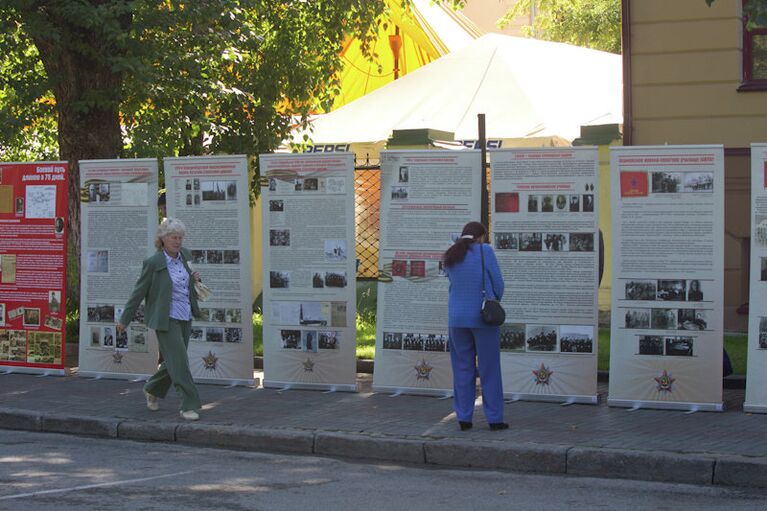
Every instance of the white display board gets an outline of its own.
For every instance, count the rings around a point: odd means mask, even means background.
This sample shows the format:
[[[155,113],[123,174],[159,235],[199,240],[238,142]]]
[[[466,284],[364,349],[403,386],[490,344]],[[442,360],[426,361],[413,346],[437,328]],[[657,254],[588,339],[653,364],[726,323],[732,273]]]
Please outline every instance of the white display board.
[[[135,318],[122,335],[116,333],[116,324],[141,272],[143,260],[155,252],[154,237],[158,223],[157,199],[158,195],[158,171],[156,159],[122,159],[118,160],[80,160],[81,240],[81,302],[78,376],[92,377],[142,378],[156,372],[158,363],[158,348],[156,338],[143,323],[143,304],[139,309]]]
[[[584,148],[516,149],[491,152],[491,239],[506,285],[502,303],[507,313],[506,322],[501,328],[501,363],[505,398],[565,402],[597,403],[597,369],[599,257],[598,149]]]
[[[354,204],[354,156],[351,152],[330,155],[314,154],[266,154],[259,157],[262,185],[264,269],[263,318],[264,344],[264,386],[274,388],[299,388],[356,391],[356,274]]]
[[[207,383],[254,385],[251,267],[250,221],[247,157],[243,155],[166,158],[164,163],[168,217],[178,218],[186,225],[187,231],[183,246],[191,251],[190,266],[201,274],[202,280],[213,291],[209,301],[199,303],[204,318],[194,318],[188,352],[190,368],[195,381]]]
[[[613,406],[722,411],[724,215],[724,159],[722,145],[704,146],[611,147],[612,205],[612,245],[613,263],[610,372],[608,404]]]
[[[381,151],[380,239],[379,244],[379,279],[377,297],[376,356],[373,389],[377,391],[431,395],[452,395],[452,373],[448,349],[448,279],[442,271],[441,260],[444,253],[459,236],[465,223],[480,220],[481,190],[481,155],[479,151],[410,150],[406,151]]]
[[[767,376],[767,144],[751,144],[751,229],[749,317],[746,396],[744,407],[745,412],[767,413],[767,387],[764,383]]]

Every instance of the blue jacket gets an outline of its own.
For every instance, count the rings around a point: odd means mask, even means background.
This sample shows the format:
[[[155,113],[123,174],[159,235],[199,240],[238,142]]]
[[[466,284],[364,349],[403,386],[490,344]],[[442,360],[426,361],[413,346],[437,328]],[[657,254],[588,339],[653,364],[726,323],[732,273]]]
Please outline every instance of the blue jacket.
[[[489,327],[480,320],[480,310],[482,299],[480,275],[482,274],[479,243],[471,243],[464,260],[446,269],[450,283],[448,305],[448,327],[476,328]],[[494,252],[491,246],[483,243],[485,274],[485,287],[488,298],[502,299],[504,290],[504,281]]]

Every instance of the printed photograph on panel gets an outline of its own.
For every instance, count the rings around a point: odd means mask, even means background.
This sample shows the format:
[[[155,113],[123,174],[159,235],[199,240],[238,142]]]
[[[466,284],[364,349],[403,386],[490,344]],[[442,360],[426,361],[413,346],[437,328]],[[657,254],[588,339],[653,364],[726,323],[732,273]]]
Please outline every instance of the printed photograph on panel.
[[[495,194],[495,212],[510,213],[515,213],[519,212],[519,194],[516,192],[500,192]]]
[[[109,273],[109,252],[106,250],[87,250],[87,271],[90,273]]]
[[[282,349],[299,350],[301,349],[301,330],[280,330],[281,334]]]
[[[206,342],[221,343],[224,341],[224,328],[220,327],[207,327],[206,330]]]
[[[60,312],[61,306],[61,291],[55,290],[48,292],[48,310],[52,313],[56,313]]]
[[[658,280],[657,299],[665,301],[686,301],[686,280]]]
[[[653,308],[651,316],[651,327],[654,329],[677,329],[677,313],[676,309],[658,308]]]
[[[539,196],[535,195],[530,195],[528,196],[527,207],[527,211],[530,212],[538,212],[539,210],[539,204],[540,200]]]
[[[702,310],[688,309],[678,309],[678,329],[683,330],[705,330],[707,326],[706,315],[706,311]]]
[[[398,182],[401,183],[407,183],[409,180],[409,170],[408,166],[400,166],[399,169],[398,178]]]
[[[347,306],[346,302],[331,302],[331,326],[336,327],[347,327]]]
[[[206,250],[206,264],[223,264],[223,250]]]
[[[272,212],[284,212],[284,204],[283,200],[269,200],[269,211]]]
[[[446,351],[447,343],[447,336],[440,334],[441,335],[431,334],[426,334],[424,341],[424,351],[438,352],[442,352]]]
[[[130,352],[146,353],[148,352],[148,345],[147,338],[148,332],[146,327],[136,326],[131,326],[129,329],[129,333],[128,348]]]
[[[223,264],[240,264],[240,250],[223,250]]]
[[[687,293],[687,301],[701,301],[704,299],[704,295],[702,285],[700,280],[694,279],[689,281]]]
[[[321,350],[333,350],[340,349],[340,332],[336,331],[327,331],[321,330],[317,332],[318,334],[318,348]]]
[[[8,351],[7,349],[8,356],[7,360],[11,361],[24,362],[27,358],[27,332],[23,330],[7,330],[8,336]]]
[[[557,351],[557,328],[554,326],[529,326],[527,329],[527,335],[526,346],[528,352],[537,351],[553,352]]]
[[[565,353],[593,353],[594,343],[594,327],[586,325],[561,325],[559,329],[559,334],[560,352]]]
[[[270,246],[290,246],[290,229],[270,229],[269,234],[269,242]]]
[[[518,250],[518,239],[516,233],[501,232],[497,232],[493,234],[495,238],[494,243],[496,250]]]
[[[682,356],[693,357],[693,337],[674,336],[674,337],[665,337],[665,356]]]
[[[556,211],[567,211],[568,209],[568,203],[566,195],[560,194],[556,196],[555,205]]]
[[[24,308],[23,317],[23,325],[26,327],[31,327],[40,326],[41,323],[40,310],[39,308]]]
[[[408,198],[408,187],[404,186],[391,186],[391,196],[392,200],[404,200]]]
[[[651,175],[651,184],[653,193],[678,193],[682,191],[682,177],[681,173],[671,172],[653,172]]]
[[[405,333],[403,336],[403,350],[419,351],[423,351],[424,347],[423,337],[419,334],[411,333]]]
[[[241,343],[243,339],[242,334],[242,328],[224,328],[224,338],[225,342],[230,343]]]
[[[313,330],[303,330],[301,333],[301,350],[307,352],[318,352],[317,336],[317,332]]]
[[[657,291],[657,281],[653,280],[630,280],[625,283],[625,298],[628,300],[640,300],[653,301],[656,299]]]
[[[335,261],[345,261],[347,258],[347,240],[343,239],[329,239],[324,241],[324,252],[326,260]]]
[[[329,271],[325,273],[324,279],[324,283],[326,287],[331,287],[342,288],[347,286],[347,281],[346,272],[338,271]]]
[[[102,342],[103,346],[108,347],[114,347],[114,335],[112,327],[102,327]]]
[[[128,333],[127,329],[120,332],[116,331],[115,336],[115,346],[116,350],[121,351],[128,351]]]
[[[384,349],[402,350],[402,333],[387,332],[383,332],[383,340],[382,344]]]
[[[87,307],[87,322],[100,322],[115,323],[116,319],[115,314],[115,306],[110,304],[89,304]]]
[[[205,329],[201,327],[196,327],[192,326],[190,334],[190,342],[205,342]]]
[[[315,288],[324,288],[324,272],[313,272],[312,281],[312,287]]]
[[[525,324],[506,323],[500,326],[500,350],[503,352],[525,352]]]
[[[578,195],[570,195],[569,198],[569,211],[572,212],[579,212],[580,210],[580,196]]]
[[[554,212],[554,197],[551,195],[542,195],[541,210],[543,212]]]
[[[632,329],[646,329],[650,328],[650,318],[651,314],[650,309],[644,309],[638,308],[636,309],[626,309],[625,316],[625,328]]]
[[[41,364],[61,364],[61,334],[49,332],[29,332],[27,362]]]
[[[519,233],[519,251],[542,251],[542,233]]]
[[[662,356],[664,353],[664,344],[662,336],[639,336],[639,349],[638,353],[641,355],[658,355]]]
[[[767,349],[767,317],[760,317],[759,320],[758,345],[758,349]]]
[[[5,313],[6,307],[4,303],[0,303],[0,326],[5,326]]]
[[[236,181],[203,181],[200,183],[202,199],[203,202],[216,201],[236,200],[237,196],[237,185]]]
[[[547,251],[563,252],[568,251],[568,235],[565,233],[545,233],[543,236],[543,251]]]
[[[283,271],[270,271],[270,288],[289,288],[290,278],[289,272]]]
[[[102,347],[102,336],[101,327],[97,327],[91,326],[90,329],[90,347]]]
[[[574,252],[594,252],[594,233],[570,233],[570,242],[569,251]]]
[[[684,192],[713,192],[714,177],[713,172],[688,172],[684,174]]]
[[[583,212],[588,213],[593,213],[594,209],[594,194],[583,194],[582,198],[583,200]]]

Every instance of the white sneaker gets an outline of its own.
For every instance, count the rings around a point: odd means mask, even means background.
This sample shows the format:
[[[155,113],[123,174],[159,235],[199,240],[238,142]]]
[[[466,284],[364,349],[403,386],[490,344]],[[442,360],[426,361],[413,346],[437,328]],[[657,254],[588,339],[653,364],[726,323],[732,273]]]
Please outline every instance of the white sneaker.
[[[147,408],[152,411],[156,411],[159,410],[160,406],[159,402],[160,398],[151,394],[144,390],[144,396],[145,394]]]
[[[200,417],[198,413],[194,410],[189,410],[185,411],[180,411],[180,415],[183,419],[191,421],[195,421],[199,420]]]

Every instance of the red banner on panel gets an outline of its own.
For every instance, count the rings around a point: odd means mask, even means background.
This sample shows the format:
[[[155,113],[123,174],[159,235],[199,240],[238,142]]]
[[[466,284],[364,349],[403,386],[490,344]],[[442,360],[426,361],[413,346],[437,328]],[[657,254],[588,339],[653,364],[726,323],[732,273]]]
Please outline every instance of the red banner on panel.
[[[0,163],[0,366],[14,366],[47,369],[64,369],[65,358],[66,298],[66,265],[68,217],[68,168],[66,162]]]
[[[629,171],[620,173],[620,183],[621,197],[644,197],[648,196],[649,189],[648,180],[648,176],[646,172],[639,172]]]

